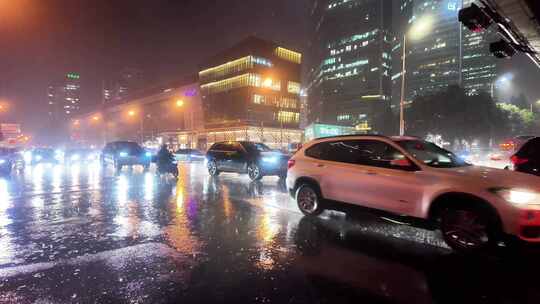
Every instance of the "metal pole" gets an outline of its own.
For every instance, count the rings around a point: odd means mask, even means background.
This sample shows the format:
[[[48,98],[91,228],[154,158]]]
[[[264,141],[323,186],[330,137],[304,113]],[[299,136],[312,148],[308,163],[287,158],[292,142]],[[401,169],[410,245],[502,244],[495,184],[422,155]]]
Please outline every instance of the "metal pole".
[[[405,34],[403,38],[403,53],[402,62],[403,60],[402,69],[402,82],[401,89],[400,110],[400,136],[403,136],[405,133],[405,120],[404,116],[405,88],[406,66],[406,39],[407,41],[406,34]]]
[[[144,115],[145,114],[141,115],[140,126],[140,131],[141,145],[144,145]]]

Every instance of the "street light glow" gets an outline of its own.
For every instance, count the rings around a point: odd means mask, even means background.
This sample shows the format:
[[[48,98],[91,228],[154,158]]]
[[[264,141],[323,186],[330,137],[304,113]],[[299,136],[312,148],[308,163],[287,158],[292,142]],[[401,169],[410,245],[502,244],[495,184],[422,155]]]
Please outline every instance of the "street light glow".
[[[92,120],[96,122],[100,120],[100,116],[98,115],[96,115],[92,117]]]
[[[417,40],[422,38],[429,33],[432,29],[434,21],[432,16],[430,15],[426,15],[416,20],[413,24],[409,31],[409,35],[411,39]]]
[[[176,102],[176,107],[180,108],[184,106],[184,101],[182,99],[178,99]]]
[[[136,112],[134,110],[131,110],[128,112],[128,116],[132,117],[136,115]]]

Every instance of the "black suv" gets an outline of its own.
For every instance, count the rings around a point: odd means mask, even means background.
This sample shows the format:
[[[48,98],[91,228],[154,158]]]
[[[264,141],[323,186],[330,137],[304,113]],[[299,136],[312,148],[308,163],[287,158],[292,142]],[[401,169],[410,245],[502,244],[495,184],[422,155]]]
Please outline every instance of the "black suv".
[[[149,169],[152,159],[152,154],[144,149],[138,144],[134,142],[122,141],[108,143],[102,151],[101,159],[102,165],[112,164],[117,171],[121,171],[123,166],[128,166],[141,165],[145,170]]]
[[[208,170],[210,175],[217,176],[221,172],[226,172],[247,173],[251,180],[259,180],[266,176],[278,176],[281,178],[285,178],[287,174],[287,164],[290,157],[278,151],[273,150],[264,144],[243,141],[237,142],[222,142],[216,143],[207,151]]]
[[[521,146],[519,149],[511,158],[515,171],[531,174],[535,175],[540,176],[540,136],[535,138],[531,139]]]

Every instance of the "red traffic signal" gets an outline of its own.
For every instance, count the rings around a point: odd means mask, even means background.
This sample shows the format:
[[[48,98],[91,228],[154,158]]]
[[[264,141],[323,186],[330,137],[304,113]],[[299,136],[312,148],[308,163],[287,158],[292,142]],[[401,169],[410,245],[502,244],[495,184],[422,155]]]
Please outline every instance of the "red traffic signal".
[[[487,29],[493,22],[492,18],[488,16],[484,10],[476,5],[471,3],[471,6],[467,8],[464,8],[459,11],[459,21],[463,24],[470,30],[474,32],[481,32]]]

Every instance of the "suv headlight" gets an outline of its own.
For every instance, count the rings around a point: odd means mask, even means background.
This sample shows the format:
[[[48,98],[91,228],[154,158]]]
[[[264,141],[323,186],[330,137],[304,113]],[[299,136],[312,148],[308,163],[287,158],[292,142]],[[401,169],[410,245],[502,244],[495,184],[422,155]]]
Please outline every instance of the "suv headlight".
[[[528,190],[522,189],[508,189],[502,188],[504,189],[498,188],[500,189],[491,189],[490,191],[496,194],[506,200],[507,202],[518,205],[536,204],[540,204],[540,193]]]
[[[0,165],[4,164],[5,162],[6,164],[6,160],[2,159],[0,159]]]
[[[120,152],[119,155],[121,157],[127,157],[128,155],[128,153],[126,152]]]

